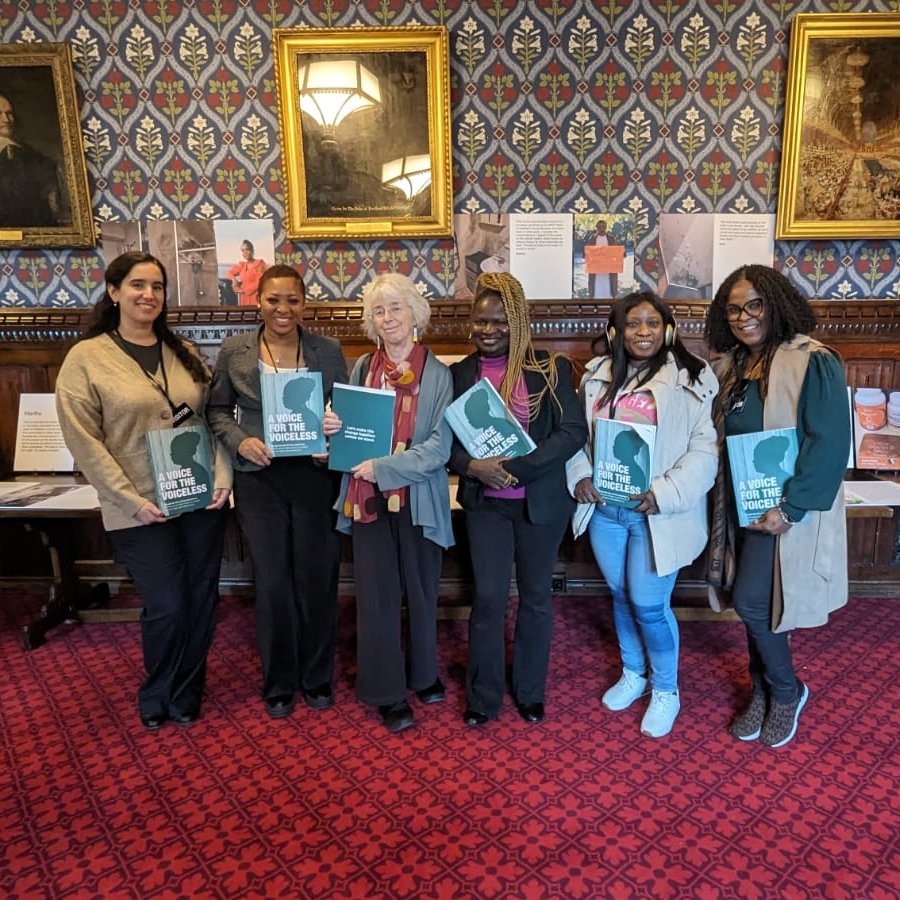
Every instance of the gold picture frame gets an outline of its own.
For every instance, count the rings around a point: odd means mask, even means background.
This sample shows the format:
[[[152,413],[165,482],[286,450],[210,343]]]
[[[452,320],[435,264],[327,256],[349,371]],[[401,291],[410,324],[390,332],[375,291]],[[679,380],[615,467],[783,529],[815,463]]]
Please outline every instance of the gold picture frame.
[[[900,14],[797,14],[793,20],[789,58],[776,236],[785,239],[900,238],[900,105],[897,101],[895,61],[900,51]]]
[[[285,187],[285,229],[289,239],[433,238],[452,235],[452,181],[450,139],[449,46],[447,28],[434,26],[406,26],[376,28],[278,29],[274,31],[279,119]]]
[[[0,249],[37,248],[93,247],[96,243],[73,72],[69,48],[64,44],[0,44]]]

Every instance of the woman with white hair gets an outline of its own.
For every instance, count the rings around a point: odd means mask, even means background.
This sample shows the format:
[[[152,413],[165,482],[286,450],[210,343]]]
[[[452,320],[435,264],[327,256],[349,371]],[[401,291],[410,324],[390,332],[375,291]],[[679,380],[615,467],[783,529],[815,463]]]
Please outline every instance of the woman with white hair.
[[[393,454],[361,462],[344,478],[338,504],[338,530],[352,535],[356,592],[358,664],[356,692],[361,701],[377,707],[387,731],[399,732],[415,723],[406,690],[411,688],[423,704],[443,701],[444,688],[437,671],[436,608],[443,549],[453,545],[446,463],[450,454],[451,435],[442,415],[453,394],[449,369],[419,342],[430,319],[430,306],[407,276],[390,273],[376,276],[363,291],[363,324],[367,335],[376,343],[376,350],[359,358],[351,373],[350,383],[395,391]],[[338,432],[343,424],[334,412],[327,412],[322,426],[327,436]],[[403,653],[401,607],[405,596],[408,610],[407,666]]]

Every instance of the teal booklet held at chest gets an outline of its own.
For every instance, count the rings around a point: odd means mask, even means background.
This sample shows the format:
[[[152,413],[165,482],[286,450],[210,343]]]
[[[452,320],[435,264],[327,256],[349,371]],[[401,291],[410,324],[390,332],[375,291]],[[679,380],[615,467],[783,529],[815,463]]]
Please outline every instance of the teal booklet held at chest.
[[[332,410],[342,421],[342,429],[330,437],[328,467],[333,470],[347,472],[363,461],[390,455],[393,451],[393,425],[395,396],[394,391],[335,383],[332,393]]]
[[[308,455],[325,452],[326,444],[322,426],[324,411],[324,399],[321,373],[311,371],[264,373],[260,375],[264,441],[276,457]]]
[[[794,427],[726,436],[728,459],[740,527],[746,527],[770,509],[779,505],[785,483],[793,474],[799,450],[796,430]]]
[[[499,393],[487,379],[481,379],[448,406],[444,413],[445,418],[459,441],[473,458],[480,459],[497,456],[512,457],[521,457],[535,450],[537,445],[505,405]]]
[[[214,486],[214,468],[209,437],[205,426],[196,425],[177,428],[147,431],[146,439],[154,482],[157,506],[168,517],[204,508],[213,502]]]
[[[628,499],[633,495],[647,492],[650,488],[652,473],[652,462],[656,436],[656,427],[652,425],[632,423],[610,419],[597,418],[594,422],[594,435],[593,485],[606,503],[632,509],[639,505],[639,501]]]

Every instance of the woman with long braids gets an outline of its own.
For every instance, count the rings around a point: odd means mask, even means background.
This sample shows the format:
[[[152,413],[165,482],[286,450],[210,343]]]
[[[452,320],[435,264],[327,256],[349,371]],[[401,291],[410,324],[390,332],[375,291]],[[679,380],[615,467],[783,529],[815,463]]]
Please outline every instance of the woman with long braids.
[[[675,319],[669,307],[651,293],[633,293],[614,304],[605,330],[609,353],[589,362],[580,389],[589,430],[599,418],[654,427],[656,434],[648,490],[631,495],[627,507],[605,502],[594,486],[591,446],[570,460],[567,466],[569,486],[579,505],[573,524],[576,535],[587,529],[595,557],[613,596],[613,612],[623,669],[620,679],[603,694],[602,704],[611,711],[623,711],[648,692],[652,694],[641,724],[642,734],[659,739],[670,732],[681,706],[678,685],[679,632],[670,601],[679,568],[691,563],[705,548],[708,534],[705,498],[717,471],[717,443],[710,411],[717,388],[715,376],[704,361],[690,353],[678,337]]]
[[[106,292],[94,308],[85,333],[65,357],[56,385],[56,399],[63,436],[79,467],[98,492],[103,523],[117,556],[128,567],[143,602],[141,630],[146,677],[137,694],[142,724],[155,731],[167,721],[186,726],[199,718],[208,649],[212,639],[226,516],[223,508],[229,498],[232,475],[227,453],[216,452],[213,502],[209,507],[167,519],[157,506],[145,433],[151,430],[203,424],[211,375],[194,348],[171,331],[166,322],[166,273],[161,263],[150,255],[132,251],[114,259],[105,272]]]
[[[499,713],[504,693],[505,667],[504,634],[512,565],[515,561],[519,600],[512,661],[512,692],[520,715],[526,722],[540,722],[544,716],[545,685],[552,633],[552,572],[565,528],[574,505],[566,490],[565,463],[585,442],[587,432],[575,393],[571,365],[564,357],[532,347],[528,306],[521,284],[506,273],[484,273],[477,280],[471,323],[471,337],[477,351],[451,366],[455,398],[484,377],[498,389],[507,406],[537,444],[536,450],[520,458],[497,456],[479,460],[470,456],[458,441],[454,441],[449,466],[460,475],[458,499],[464,510],[475,582],[469,629],[466,724],[482,725]]]
[[[844,367],[837,353],[809,336],[816,326],[815,314],[805,299],[784,275],[767,266],[750,265],[733,272],[720,286],[707,314],[707,338],[711,349],[724,355],[713,363],[721,388],[713,413],[720,437],[795,427],[800,451],[791,477],[784,483],[780,500],[746,528],[738,528],[725,455],[717,478],[710,542],[709,582],[714,607],[729,595],[747,630],[752,695],[749,702],[732,723],[731,734],[742,741],[758,740],[771,747],[780,747],[794,738],[800,713],[809,698],[809,688],[796,676],[789,639],[792,629],[824,625],[830,612],[846,604],[848,588],[846,530],[842,483],[850,442],[848,405]]]

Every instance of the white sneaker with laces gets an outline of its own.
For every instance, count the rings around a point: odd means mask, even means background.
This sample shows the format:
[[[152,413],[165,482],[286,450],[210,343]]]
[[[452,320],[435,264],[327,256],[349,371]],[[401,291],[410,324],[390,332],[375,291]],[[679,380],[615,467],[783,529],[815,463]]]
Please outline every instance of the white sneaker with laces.
[[[648,679],[644,676],[625,668],[619,680],[605,692],[602,698],[602,704],[612,711],[620,711],[626,709],[635,701],[649,692],[649,686]]]
[[[678,692],[666,692],[653,690],[650,703],[641,723],[641,733],[649,737],[660,738],[668,734],[672,729],[675,720],[680,710],[680,701]]]

